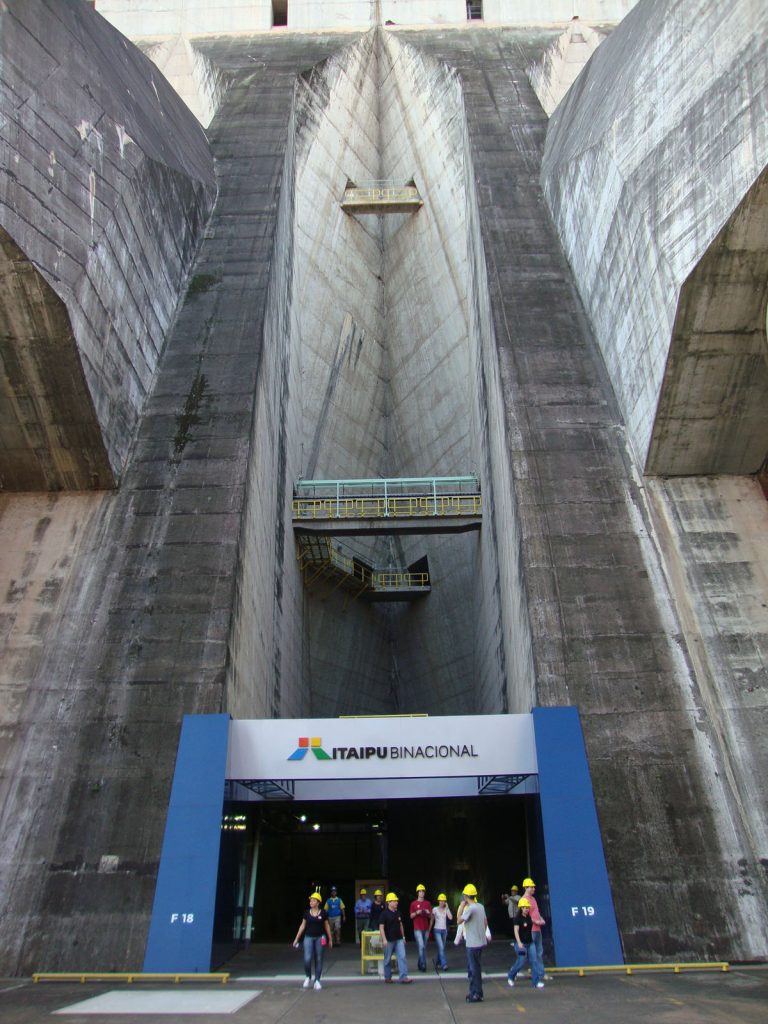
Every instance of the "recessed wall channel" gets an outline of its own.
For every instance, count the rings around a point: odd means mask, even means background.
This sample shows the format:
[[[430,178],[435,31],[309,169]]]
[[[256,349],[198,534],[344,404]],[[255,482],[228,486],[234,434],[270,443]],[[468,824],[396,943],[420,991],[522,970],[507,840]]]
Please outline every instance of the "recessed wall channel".
[[[228,706],[235,717],[405,712],[452,714],[530,710],[533,694],[529,630],[517,559],[519,546],[485,268],[461,88],[455,71],[375,29],[298,79],[280,201],[257,399],[238,607],[232,634]],[[420,600],[371,603],[324,584],[307,587],[296,558],[289,497],[297,480],[469,476],[479,478],[483,496],[482,529],[469,533],[345,537],[345,547],[367,564],[395,571],[427,558],[432,591]],[[374,180],[415,184],[423,203],[417,212],[345,213],[341,204],[347,184]],[[269,666],[255,679],[253,665]]]

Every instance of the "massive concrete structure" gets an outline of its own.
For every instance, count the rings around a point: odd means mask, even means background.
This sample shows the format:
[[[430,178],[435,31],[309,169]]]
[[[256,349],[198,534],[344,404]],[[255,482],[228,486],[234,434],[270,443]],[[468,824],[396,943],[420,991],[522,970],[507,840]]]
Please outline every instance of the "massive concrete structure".
[[[690,22],[676,3],[643,1],[603,42],[549,123],[526,74],[556,44],[566,26],[212,36],[182,39],[209,124],[207,139],[149,61],[83,3],[10,3],[0,12],[3,266],[2,555],[0,969],[140,966],[181,716],[188,711],[271,718],[383,712],[502,713],[567,703],[580,707],[624,949],[629,958],[766,957],[766,672],[766,505],[756,476],[764,459],[765,232],[755,228],[764,209],[766,17],[755,3],[702,3]],[[289,497],[296,478],[464,473],[480,475],[486,509],[480,534],[358,540],[360,554],[382,565],[428,557],[434,583],[429,599],[413,605],[372,606],[305,589],[294,554]],[[413,180],[425,202],[418,214],[355,217],[340,209],[346,183],[367,178]],[[717,48],[698,78],[688,64],[716,38]],[[734,437],[733,408],[745,409]]]

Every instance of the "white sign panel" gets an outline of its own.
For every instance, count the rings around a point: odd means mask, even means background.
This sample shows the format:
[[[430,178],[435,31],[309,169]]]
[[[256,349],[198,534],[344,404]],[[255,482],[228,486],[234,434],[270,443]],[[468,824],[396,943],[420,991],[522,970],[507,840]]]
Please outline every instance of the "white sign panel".
[[[426,778],[537,774],[533,720],[529,714],[455,717],[399,717],[336,719],[233,720],[230,724],[227,778],[233,780],[305,780]]]

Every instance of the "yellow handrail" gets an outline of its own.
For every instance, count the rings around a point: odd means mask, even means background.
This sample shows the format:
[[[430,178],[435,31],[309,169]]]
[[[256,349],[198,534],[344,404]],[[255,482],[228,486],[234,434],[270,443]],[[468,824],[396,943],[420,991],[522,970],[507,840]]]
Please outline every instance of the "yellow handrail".
[[[371,569],[358,560],[347,555],[330,542],[329,538],[321,537],[299,545],[297,557],[303,570],[313,567],[330,567],[336,569],[362,584],[363,588],[373,589],[394,590],[425,588],[430,586],[429,572],[388,571]]]
[[[482,494],[461,495],[375,497],[303,498],[292,500],[292,515],[295,520],[340,519],[405,518],[477,516],[482,514]]]
[[[604,972],[613,973],[624,973],[630,975],[635,972],[648,971],[671,971],[676,974],[686,970],[717,970],[723,972],[728,972],[730,968],[729,962],[682,962],[680,963],[658,963],[588,966],[558,967],[545,967],[546,973],[576,974],[583,977],[587,974]]]
[[[157,981],[178,983],[182,981],[220,981],[225,985],[229,980],[230,974],[226,972],[201,973],[197,972],[181,972],[147,973],[138,971],[134,972],[39,972],[33,973],[32,978],[33,984],[42,981],[77,981],[81,983],[100,980],[115,981],[123,980],[130,984],[135,981],[140,982]]]
[[[343,203],[354,202],[400,202],[405,201],[420,202],[420,196],[417,188],[413,186],[393,186],[377,187],[357,187],[345,189]]]

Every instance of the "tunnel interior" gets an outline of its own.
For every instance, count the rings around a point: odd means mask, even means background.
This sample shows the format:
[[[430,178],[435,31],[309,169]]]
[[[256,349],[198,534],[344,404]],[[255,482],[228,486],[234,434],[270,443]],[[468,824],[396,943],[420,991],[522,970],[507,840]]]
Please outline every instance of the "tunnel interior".
[[[416,884],[427,886],[427,897],[434,903],[439,892],[445,892],[454,912],[470,874],[483,899],[492,932],[502,935],[508,931],[508,915],[500,897],[539,864],[536,830],[537,798],[531,795],[396,800],[227,803],[224,810],[216,917],[215,945],[220,963],[245,945],[245,909],[252,890],[254,911],[251,942],[291,942],[311,891],[318,890],[326,899],[333,884],[346,904],[347,918],[341,942],[354,942],[354,905],[360,880],[377,879],[395,891],[406,906],[415,898]]]

